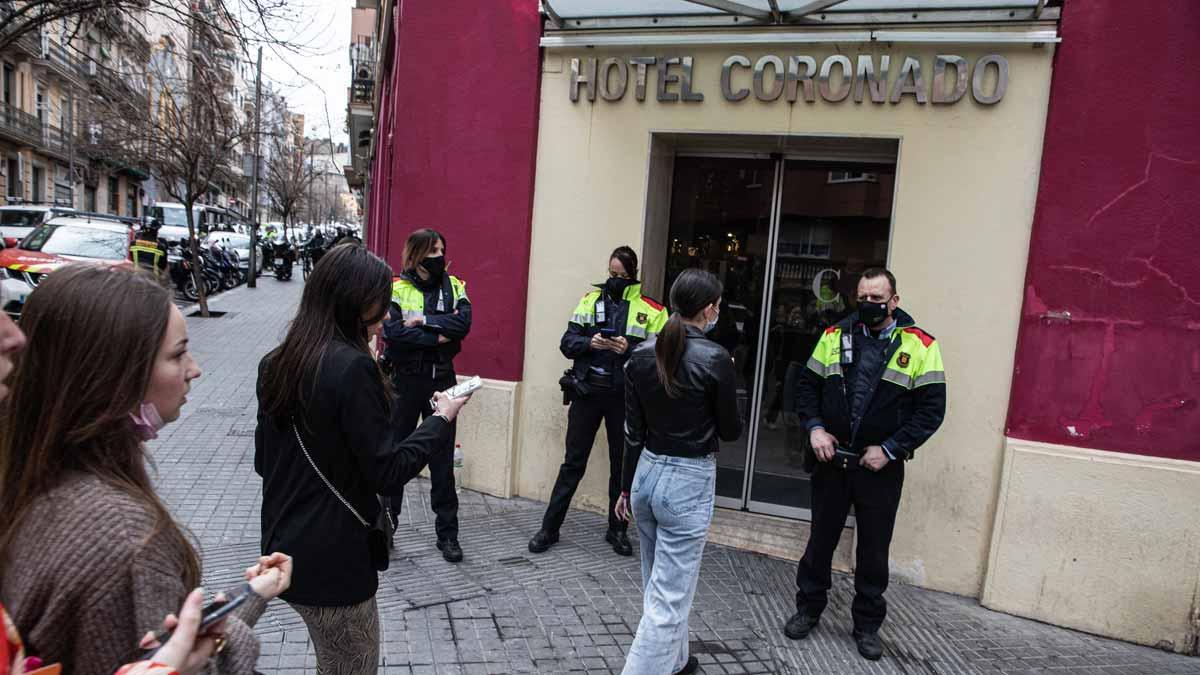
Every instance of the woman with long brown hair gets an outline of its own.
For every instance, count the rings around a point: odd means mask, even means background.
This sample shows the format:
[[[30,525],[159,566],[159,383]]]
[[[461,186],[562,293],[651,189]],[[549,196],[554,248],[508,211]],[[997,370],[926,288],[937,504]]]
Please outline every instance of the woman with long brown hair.
[[[626,366],[626,444],[622,495],[616,507],[617,516],[628,521],[631,506],[639,536],[644,597],[644,611],[623,671],[627,675],[688,674],[698,669],[698,660],[688,655],[688,620],[714,505],[716,472],[715,454],[721,441],[735,441],[741,433],[735,367],[727,350],[705,336],[717,323],[723,286],[712,273],[690,268],[678,277],[669,291],[672,314],[658,337],[637,347]]]
[[[45,661],[61,663],[66,672],[107,675],[125,661],[147,631],[160,629],[162,617],[180,607],[201,578],[198,554],[152,488],[144,443],[179,415],[192,381],[202,374],[188,351],[187,325],[167,290],[145,274],[97,266],[67,266],[46,277],[26,302],[21,323],[29,344],[16,358],[9,399],[0,412],[0,582],[0,592],[30,650]],[[252,572],[253,597],[228,620],[215,666],[218,672],[251,673],[259,650],[251,628],[269,600],[288,587],[291,563],[279,555],[279,564]]]
[[[450,399],[438,391],[435,411],[411,434],[397,433],[392,424],[389,386],[368,347],[389,309],[392,269],[382,260],[358,245],[344,244],[331,248],[307,280],[299,310],[282,344],[264,358],[259,371],[255,469],[263,477],[262,550],[280,550],[296,558],[296,574],[291,588],[282,596],[303,618],[315,646],[318,674],[354,675],[376,672],[379,650],[379,621],[375,598],[379,570],[387,567],[388,552],[376,523],[382,509],[376,495],[398,495],[450,438],[453,420],[466,399]]]

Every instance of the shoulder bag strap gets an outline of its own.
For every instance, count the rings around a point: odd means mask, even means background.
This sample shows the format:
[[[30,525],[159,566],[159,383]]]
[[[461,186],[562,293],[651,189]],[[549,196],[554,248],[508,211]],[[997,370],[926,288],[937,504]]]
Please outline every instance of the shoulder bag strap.
[[[314,470],[328,488],[337,498],[354,516],[363,526],[369,529],[371,527],[368,523],[334,487],[331,483],[319,469],[307,451],[295,422],[293,419],[292,424],[293,431],[304,455]]]

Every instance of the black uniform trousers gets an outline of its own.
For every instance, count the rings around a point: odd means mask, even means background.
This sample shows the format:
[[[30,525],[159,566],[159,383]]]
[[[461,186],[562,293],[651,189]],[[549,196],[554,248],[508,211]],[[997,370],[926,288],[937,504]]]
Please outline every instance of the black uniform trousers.
[[[435,392],[449,389],[457,384],[456,375],[450,366],[438,366],[436,372],[428,368],[421,374],[392,373],[392,381],[396,396],[393,403],[392,418],[393,426],[399,434],[406,436],[416,429],[418,422],[432,415],[434,411],[428,403]],[[458,541],[458,499],[455,487],[453,468],[456,428],[456,421],[451,423],[450,439],[444,447],[431,454],[429,465],[431,484],[431,507],[436,515],[435,528],[439,541],[449,540]],[[391,508],[394,522],[398,522],[403,502],[403,494],[391,496]]]
[[[543,529],[550,532],[558,532],[564,520],[573,497],[586,470],[589,457],[601,422],[605,425],[610,462],[608,523],[611,531],[626,532],[627,524],[616,517],[614,513],[616,502],[620,494],[624,446],[624,387],[619,373],[608,382],[589,377],[587,384],[591,391],[587,396],[575,400],[569,405],[565,460],[560,468],[543,521]]]
[[[832,585],[831,572],[832,557],[841,535],[851,504],[854,508],[856,521],[857,551],[855,567],[855,595],[851,609],[855,629],[876,632],[885,620],[887,605],[883,596],[888,586],[888,554],[904,479],[904,461],[890,461],[881,471],[875,472],[865,467],[849,470],[839,469],[819,461],[812,476],[812,521],[811,534],[805,552],[798,565],[796,604],[798,611],[816,617],[826,608],[828,592]]]

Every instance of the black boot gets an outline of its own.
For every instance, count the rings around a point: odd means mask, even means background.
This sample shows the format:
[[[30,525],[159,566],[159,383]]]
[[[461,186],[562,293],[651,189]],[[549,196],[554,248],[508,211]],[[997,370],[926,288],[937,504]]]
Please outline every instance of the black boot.
[[[690,655],[684,667],[673,675],[689,675],[695,672],[699,666],[697,658]]]
[[[625,556],[632,556],[632,547],[626,532],[622,531],[617,531],[609,529],[606,534],[605,540],[612,546],[614,551],[620,555]]]
[[[529,541],[528,548],[531,553],[543,553],[559,541],[559,534],[556,532],[550,532],[545,529],[541,530]]]
[[[860,655],[869,660],[875,661],[881,659],[883,648],[877,631],[862,631],[855,628],[853,635]]]
[[[806,638],[812,630],[819,624],[820,616],[811,616],[803,610],[798,611],[789,619],[784,628],[785,635],[790,639],[795,640]]]
[[[456,563],[462,561],[463,557],[463,553],[457,541],[448,539],[438,541],[437,547],[442,553],[445,560],[452,563]]]

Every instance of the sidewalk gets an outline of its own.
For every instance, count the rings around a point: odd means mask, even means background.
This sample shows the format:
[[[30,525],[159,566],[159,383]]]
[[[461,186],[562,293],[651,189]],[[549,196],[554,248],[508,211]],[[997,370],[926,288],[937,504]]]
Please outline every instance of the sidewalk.
[[[391,569],[382,574],[378,598],[382,617],[381,673],[619,673],[642,612],[638,557],[619,558],[603,540],[605,518],[573,510],[562,531],[562,541],[547,554],[530,555],[525,544],[539,528],[543,504],[525,499],[501,500],[463,490],[460,496],[461,543],[467,559],[457,566],[445,563],[436,549],[426,481],[410,485]],[[991,674],[1048,672],[1061,675],[1200,674],[1200,660],[1086,635],[988,611],[971,599],[894,584],[888,592],[889,619],[883,630],[885,657],[876,664],[860,659],[849,636],[853,579],[836,574],[829,610],[808,641],[790,642],[780,630],[792,607],[794,563],[709,544],[691,621],[692,652],[701,660],[701,673]],[[218,319],[188,318],[192,348],[205,374],[194,386],[182,419],[166,429],[153,447],[160,493],[201,544],[206,588],[225,588],[258,554],[261,481],[253,470],[256,368],[259,358],[281,338],[304,286],[298,277],[287,283],[264,276],[256,289],[240,288],[213,298],[212,309],[229,313]],[[269,673],[313,672],[316,664],[301,620],[283,602],[274,602],[256,627],[263,646],[259,669]]]

